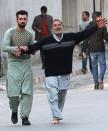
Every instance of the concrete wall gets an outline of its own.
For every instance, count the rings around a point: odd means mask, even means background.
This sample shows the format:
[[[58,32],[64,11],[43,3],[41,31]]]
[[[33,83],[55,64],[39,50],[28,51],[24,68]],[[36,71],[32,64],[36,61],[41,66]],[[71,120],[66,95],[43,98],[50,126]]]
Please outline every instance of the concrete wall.
[[[4,33],[8,28],[9,28],[16,25],[16,17],[15,15],[17,10],[23,9],[27,10],[29,14],[29,18],[27,27],[30,31],[34,33],[31,28],[31,25],[35,16],[36,15],[40,14],[40,8],[42,5],[46,5],[48,8],[48,14],[50,14],[55,18],[63,19],[63,22],[67,29],[67,27],[69,28],[65,31],[78,31],[79,23],[81,20],[81,15],[82,11],[87,10],[92,14],[93,10],[93,0],[0,0],[0,46],[3,39]],[[100,10],[100,1],[102,6],[103,15],[107,20],[108,18],[108,0],[94,0],[96,1],[96,10]],[[36,61],[40,62],[39,57],[39,55],[36,55],[35,58]]]
[[[86,10],[90,12],[90,17],[91,17],[93,10],[93,0],[62,0],[62,16],[63,22],[66,28],[67,27],[68,27],[68,31],[78,31],[79,26],[79,22],[80,22],[82,18],[81,19],[82,11]],[[99,11],[102,10],[103,14],[105,17],[108,16],[108,13],[106,11],[108,10],[107,6],[108,8],[108,1],[106,0],[95,0],[95,10]],[[101,9],[100,6],[100,2],[101,4]]]
[[[103,0],[103,15],[108,21],[108,1],[107,0]]]
[[[73,32],[71,31],[76,31],[77,23],[77,14],[76,16],[77,12],[77,0],[62,0],[62,18],[65,29],[69,28],[68,29],[69,33],[70,31]]]
[[[35,16],[39,14],[40,14],[40,7],[44,5],[47,6],[48,10],[48,14],[50,14],[55,18],[63,19],[62,18],[62,7],[61,0],[0,0],[0,46],[1,48],[2,39],[3,41],[4,34],[7,29],[16,25],[16,13],[17,11],[22,9],[27,10],[29,14],[29,18],[27,26],[27,30],[28,28],[34,35],[34,33],[31,28],[32,23]],[[6,74],[6,65],[7,65],[6,61],[6,57],[5,53],[2,53],[2,73]],[[35,60],[33,57],[33,63],[40,63],[40,59],[39,55],[37,55],[36,53]],[[1,51],[0,54],[1,56]],[[1,59],[0,62],[1,64]],[[37,53],[39,54],[39,52]]]
[[[27,10],[29,14],[29,18],[27,28],[32,31],[31,26],[32,23],[35,16],[36,15],[40,14],[40,8],[41,6],[46,5],[48,8],[48,14],[50,14],[55,18],[60,18],[61,20],[62,16],[62,9],[61,9],[62,7],[61,0],[0,0],[0,44],[3,38],[4,32],[9,28],[16,25],[16,15],[15,17],[16,11],[17,11],[21,9]]]
[[[15,25],[16,25],[16,19],[15,15],[16,11],[21,10],[19,9],[24,9],[28,11],[29,15],[29,19],[28,23],[27,28],[32,31],[31,26],[33,20],[35,16],[36,15],[40,14],[40,8],[42,5],[46,5],[48,8],[48,14],[51,14],[54,18],[58,18],[63,19],[64,25],[70,27],[72,27],[74,31],[78,30],[78,26],[81,19],[81,12],[85,10],[88,10],[90,13],[90,15],[93,11],[93,0],[0,0],[0,17],[1,15],[0,24],[0,43],[2,42],[3,36],[5,31],[9,28]],[[103,16],[107,18],[108,20],[108,1],[106,0],[101,0],[102,6]],[[100,10],[100,0],[95,0],[96,2],[96,10]]]

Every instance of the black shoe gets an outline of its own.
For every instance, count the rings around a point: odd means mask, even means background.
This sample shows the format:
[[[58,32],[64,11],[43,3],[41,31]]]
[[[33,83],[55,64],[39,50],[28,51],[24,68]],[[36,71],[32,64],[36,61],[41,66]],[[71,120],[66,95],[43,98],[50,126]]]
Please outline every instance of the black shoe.
[[[95,88],[94,86],[95,90],[97,90],[99,89],[99,84],[95,84]]]
[[[18,118],[17,114],[19,113],[15,112],[12,112],[12,114],[11,119],[13,124],[16,124],[18,122]]]
[[[26,117],[22,119],[22,125],[31,125],[30,120],[29,122],[28,117]]]

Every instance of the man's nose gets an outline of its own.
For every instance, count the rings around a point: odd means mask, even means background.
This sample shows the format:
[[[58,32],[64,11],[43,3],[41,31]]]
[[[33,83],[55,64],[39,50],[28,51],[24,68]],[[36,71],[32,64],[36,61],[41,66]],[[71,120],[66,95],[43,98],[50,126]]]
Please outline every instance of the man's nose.
[[[25,22],[25,19],[22,19],[23,22]]]
[[[61,26],[57,25],[57,29],[58,28]]]

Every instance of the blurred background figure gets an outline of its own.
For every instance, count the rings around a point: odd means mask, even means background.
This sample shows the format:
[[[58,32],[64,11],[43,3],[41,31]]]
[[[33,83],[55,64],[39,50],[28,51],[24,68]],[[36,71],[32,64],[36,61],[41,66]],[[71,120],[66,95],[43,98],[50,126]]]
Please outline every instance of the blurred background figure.
[[[52,16],[47,14],[47,7],[45,6],[43,6],[40,8],[41,14],[37,16],[36,15],[33,21],[32,28],[35,32],[35,40],[38,41],[43,38],[48,36],[52,33],[52,29],[51,31],[52,27],[53,17]],[[45,62],[45,59],[44,54],[41,50],[40,53],[42,64],[42,69],[46,68],[45,67],[45,63],[44,65]]]
[[[108,36],[107,29],[108,28],[104,27],[98,30],[89,37],[86,41],[87,43],[85,44],[88,49],[90,53],[91,60],[92,70],[93,77],[95,86],[94,85],[94,89],[102,89],[104,88],[104,84],[103,82],[106,69],[106,64],[105,49],[105,40],[108,41]],[[93,21],[91,21],[87,27],[87,28],[91,28],[92,26],[96,25],[97,21],[101,20],[102,19],[101,12],[97,11],[96,11],[92,13],[92,17]],[[99,67],[100,67],[98,71],[98,65],[99,63]]]
[[[83,40],[80,44],[81,52],[80,57],[81,55],[82,63],[82,69],[81,70],[83,74],[86,74],[87,70],[87,57],[89,56],[89,52],[87,48],[85,50],[84,46],[85,42]],[[87,27],[90,21],[91,21],[93,20],[89,18],[90,15],[88,11],[83,11],[82,14],[82,19],[79,25],[79,30],[82,31]],[[89,64],[90,70],[91,72],[91,67],[90,56],[89,58]]]

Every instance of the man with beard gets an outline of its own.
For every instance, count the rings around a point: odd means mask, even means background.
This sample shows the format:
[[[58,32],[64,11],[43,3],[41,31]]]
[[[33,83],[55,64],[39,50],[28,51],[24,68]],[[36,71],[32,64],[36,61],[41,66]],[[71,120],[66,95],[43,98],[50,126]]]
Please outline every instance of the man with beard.
[[[62,21],[56,19],[53,21],[53,25],[52,30],[53,34],[41,40],[35,44],[31,45],[27,47],[24,46],[20,47],[22,54],[25,53],[30,54],[37,50],[40,50],[44,52],[45,56],[45,75],[46,91],[49,103],[51,108],[53,120],[52,121],[53,124],[57,124],[63,119],[62,114],[61,115],[63,109],[67,92],[67,90],[70,86],[70,75],[72,72],[72,64],[73,50],[75,46],[76,45],[83,40],[98,30],[98,27],[100,28],[104,26],[105,26],[106,22],[105,20],[102,20],[97,23],[98,26],[99,27],[95,26],[90,29],[81,32],[75,33],[63,33],[63,26]]]
[[[23,45],[27,46],[32,44],[33,43],[32,34],[28,31],[25,28],[26,25],[28,20],[28,12],[24,10],[21,10],[16,13],[16,17],[17,27],[14,27],[7,30],[4,36],[3,45],[3,51],[8,52],[8,62],[7,81],[7,93],[8,95],[10,108],[12,111],[11,119],[13,124],[16,124],[18,121],[18,108],[20,103],[20,116],[22,120],[22,125],[29,125],[31,124],[29,120],[29,115],[31,111],[33,96],[33,77],[32,73],[30,56],[29,54],[19,55],[19,46]],[[20,57],[17,57],[18,56]]]

